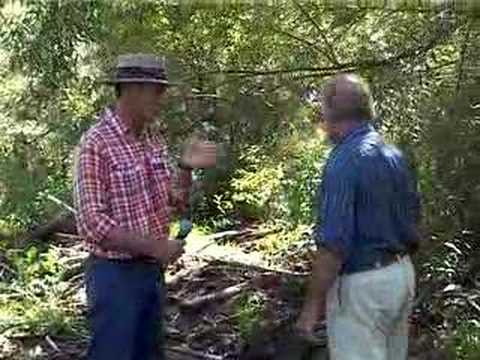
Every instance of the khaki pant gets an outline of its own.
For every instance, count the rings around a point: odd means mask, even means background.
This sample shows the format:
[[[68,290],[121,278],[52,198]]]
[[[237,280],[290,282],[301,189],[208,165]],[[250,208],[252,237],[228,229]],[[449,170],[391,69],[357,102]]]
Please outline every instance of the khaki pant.
[[[347,275],[340,277],[328,294],[327,305],[327,326],[330,356],[334,360],[406,360],[408,353],[408,321],[415,293],[415,271],[408,255],[400,261],[386,267],[379,269]]]

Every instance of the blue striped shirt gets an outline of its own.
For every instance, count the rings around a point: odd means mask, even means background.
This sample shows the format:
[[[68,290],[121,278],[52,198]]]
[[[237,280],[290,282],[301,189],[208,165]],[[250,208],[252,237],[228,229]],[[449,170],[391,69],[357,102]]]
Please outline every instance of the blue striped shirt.
[[[363,124],[349,133],[332,151],[327,161],[319,191],[319,215],[315,232],[315,239],[318,245],[341,254],[344,261],[343,271],[348,273],[367,268],[374,263],[386,252],[408,252],[409,242],[418,242],[417,226],[420,210],[419,198],[416,188],[416,182],[403,155],[396,147],[386,144],[380,134],[369,124]]]

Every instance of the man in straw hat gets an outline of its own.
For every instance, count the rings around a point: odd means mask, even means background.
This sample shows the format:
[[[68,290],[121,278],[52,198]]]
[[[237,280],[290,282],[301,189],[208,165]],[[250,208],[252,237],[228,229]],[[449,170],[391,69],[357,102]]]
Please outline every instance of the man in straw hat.
[[[371,96],[367,85],[359,76],[352,74],[340,74],[327,82],[321,95],[321,127],[335,146],[329,157],[324,172],[320,190],[319,225],[314,233],[318,249],[314,265],[310,290],[297,324],[298,330],[306,336],[312,335],[317,321],[326,317],[330,356],[337,360],[364,360],[407,359],[408,337],[408,320],[415,292],[415,275],[409,254],[417,249],[419,238],[417,227],[420,214],[420,204],[415,181],[404,156],[398,149],[385,143],[382,137],[370,124],[374,114]]]
[[[77,155],[75,181],[75,199],[78,212],[77,220],[79,233],[83,236],[90,255],[87,263],[86,276],[87,296],[89,307],[89,318],[92,334],[87,357],[92,360],[144,360],[165,358],[158,341],[161,337],[161,319],[164,290],[162,268],[182,253],[183,242],[169,239],[169,224],[173,209],[184,209],[187,201],[192,169],[213,167],[216,162],[216,145],[207,142],[192,141],[187,145],[181,158],[175,166],[168,153],[165,141],[160,135],[152,132],[149,126],[159,114],[164,94],[170,85],[163,61],[153,55],[143,54],[130,54],[119,56],[114,78],[109,83],[115,86],[117,97],[116,105],[105,109],[96,124],[83,136]]]

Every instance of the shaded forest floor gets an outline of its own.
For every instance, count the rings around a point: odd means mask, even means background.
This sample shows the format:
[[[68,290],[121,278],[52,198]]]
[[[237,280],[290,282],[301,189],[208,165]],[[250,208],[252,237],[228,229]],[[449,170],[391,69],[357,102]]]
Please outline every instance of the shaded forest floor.
[[[166,310],[167,323],[166,330],[168,342],[168,359],[208,359],[212,360],[231,359],[267,359],[282,350],[285,332],[295,319],[302,302],[309,266],[309,247],[292,245],[282,256],[282,261],[273,261],[260,250],[268,234],[257,230],[246,230],[238,232],[227,232],[210,236],[190,235],[185,253],[176,264],[170,267],[166,275],[168,291]],[[43,327],[38,323],[26,327],[14,321],[0,336],[0,359],[84,359],[88,338],[85,325],[86,307],[82,271],[82,262],[86,255],[75,240],[63,238],[55,246],[66,270],[62,280],[67,283],[61,295],[62,301],[54,306],[67,306],[71,316],[68,331],[63,331],[57,327]],[[412,322],[411,359],[420,360],[453,358],[436,350],[438,337],[432,330],[433,316],[432,311],[417,302],[417,310]],[[325,331],[320,327],[314,347],[323,354],[326,341]],[[436,290],[432,288],[428,292],[428,298],[432,297]],[[250,356],[254,352],[263,356]]]

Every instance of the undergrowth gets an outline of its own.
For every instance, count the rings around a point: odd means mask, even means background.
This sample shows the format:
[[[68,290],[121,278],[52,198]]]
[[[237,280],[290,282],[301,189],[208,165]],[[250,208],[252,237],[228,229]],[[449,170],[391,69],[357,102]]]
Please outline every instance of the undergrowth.
[[[0,334],[7,337],[32,336],[43,337],[47,335],[52,336],[77,336],[86,334],[84,319],[79,316],[78,297],[81,291],[77,285],[65,278],[65,267],[58,249],[52,248],[42,249],[32,246],[24,251],[6,251],[6,265],[9,269],[0,283]]]
[[[449,352],[453,359],[462,360],[480,360],[480,324],[476,321],[469,321],[461,324],[455,332],[453,338],[450,342],[449,347]]]
[[[233,316],[235,324],[240,334],[241,338],[245,341],[249,340],[263,317],[263,312],[266,301],[260,293],[253,292],[255,293],[246,293],[236,299],[234,306]]]

